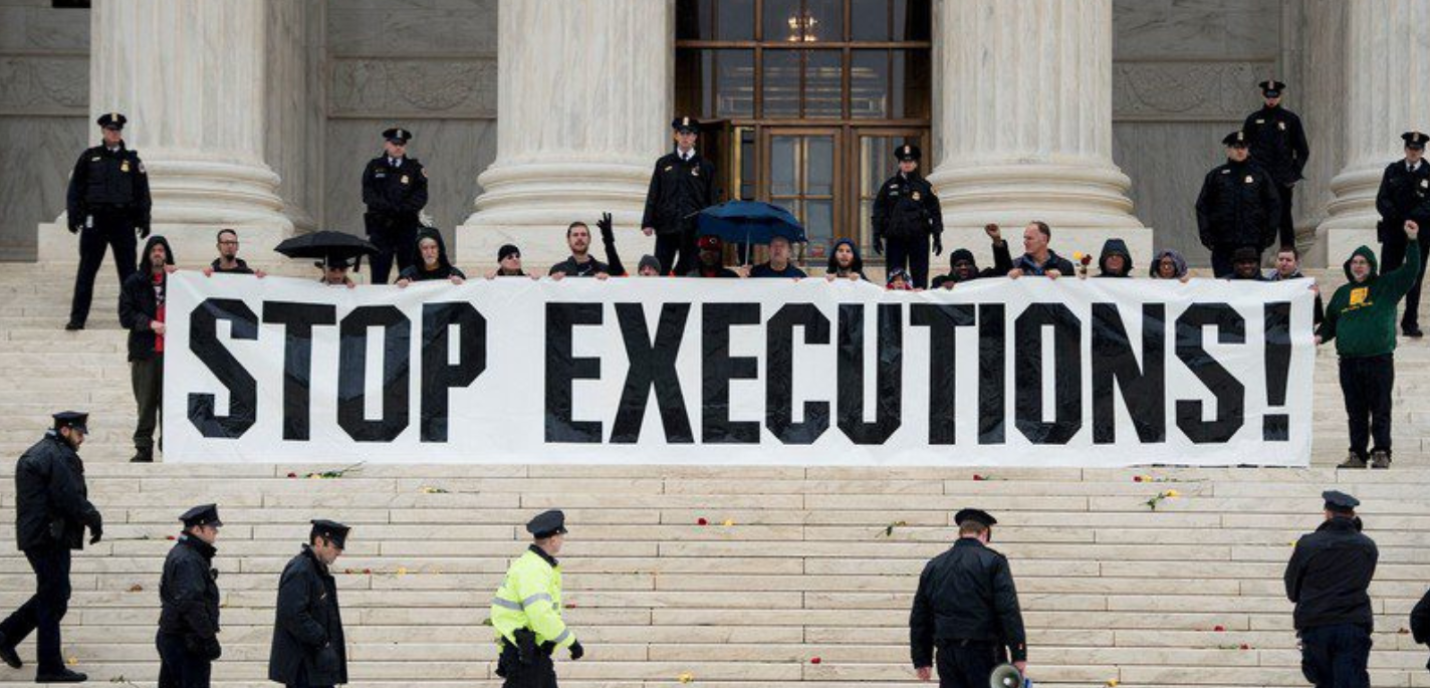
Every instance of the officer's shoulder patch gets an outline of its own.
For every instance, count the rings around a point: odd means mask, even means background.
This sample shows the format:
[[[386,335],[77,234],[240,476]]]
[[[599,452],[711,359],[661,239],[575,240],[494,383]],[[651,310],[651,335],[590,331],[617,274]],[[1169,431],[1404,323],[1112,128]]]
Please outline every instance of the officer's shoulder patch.
[[[672,165],[667,165],[663,170],[664,172],[668,172],[672,170],[674,166]]]
[[[98,162],[102,160],[102,156],[94,156],[89,160],[92,162]]]
[[[1266,120],[1263,118],[1259,118],[1255,120],[1255,123],[1259,125],[1264,124]]]
[[[147,174],[144,164],[143,165],[142,161],[137,163],[138,174]]]
[[[1229,175],[1232,171],[1228,168],[1224,168],[1221,170],[1221,174],[1225,175]]]
[[[427,172],[424,168],[420,168],[420,172],[423,178],[428,178],[428,176]]]

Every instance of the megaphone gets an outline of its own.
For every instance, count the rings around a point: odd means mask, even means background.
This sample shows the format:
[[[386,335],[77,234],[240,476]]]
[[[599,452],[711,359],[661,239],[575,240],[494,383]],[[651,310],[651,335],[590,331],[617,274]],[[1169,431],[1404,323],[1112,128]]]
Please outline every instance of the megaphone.
[[[1014,665],[1005,663],[995,668],[990,676],[989,688],[1031,688],[1032,684],[1018,670]]]

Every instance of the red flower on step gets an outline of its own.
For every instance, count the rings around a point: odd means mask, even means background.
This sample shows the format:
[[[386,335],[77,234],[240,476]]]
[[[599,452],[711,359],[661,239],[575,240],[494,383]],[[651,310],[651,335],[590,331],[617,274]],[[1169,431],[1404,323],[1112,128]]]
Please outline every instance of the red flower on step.
[[[705,517],[701,517],[697,519],[697,525],[704,526],[708,525],[708,521]]]
[[[1243,643],[1239,646],[1241,650],[1248,650],[1252,648],[1248,645],[1250,644]]]
[[[289,472],[287,475],[288,478],[296,478],[298,477],[296,473],[297,472]]]
[[[370,568],[364,568],[363,571],[364,574],[369,575],[373,572]]]
[[[168,535],[170,536],[166,536],[166,539],[172,541],[176,541],[176,536],[172,535]]]
[[[1138,483],[1143,482],[1143,476],[1139,475],[1133,477],[1133,481]]]
[[[810,659],[810,663],[816,665],[820,664],[823,660],[821,658],[816,656]]]
[[[563,604],[566,609],[572,609],[577,608],[577,604],[573,602],[567,602]]]
[[[976,481],[983,481],[987,479],[982,475],[978,474],[974,474],[973,476],[973,480]]]
[[[1213,630],[1216,632],[1225,632],[1226,628],[1222,625],[1216,625]]]

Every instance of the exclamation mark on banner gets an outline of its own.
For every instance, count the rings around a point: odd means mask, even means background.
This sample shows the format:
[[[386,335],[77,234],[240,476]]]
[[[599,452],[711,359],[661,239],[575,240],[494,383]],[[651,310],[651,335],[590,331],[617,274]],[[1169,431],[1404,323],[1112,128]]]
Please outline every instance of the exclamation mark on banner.
[[[1291,304],[1287,302],[1265,303],[1265,370],[1268,410],[1285,409],[1291,354],[1290,327]],[[1287,441],[1289,437],[1289,415],[1285,413],[1267,413],[1263,419],[1263,441]]]

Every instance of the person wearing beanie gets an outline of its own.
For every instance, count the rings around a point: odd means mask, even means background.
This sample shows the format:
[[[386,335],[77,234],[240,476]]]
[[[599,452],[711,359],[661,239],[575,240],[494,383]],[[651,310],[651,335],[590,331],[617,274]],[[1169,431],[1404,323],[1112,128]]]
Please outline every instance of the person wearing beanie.
[[[982,278],[1006,276],[1012,268],[1012,260],[1008,245],[1001,236],[1001,230],[997,224],[987,224],[984,229],[991,241],[994,266],[980,270],[971,251],[965,248],[958,248],[950,254],[950,274],[935,277],[932,283],[932,288],[940,288],[951,289],[958,283]]]

